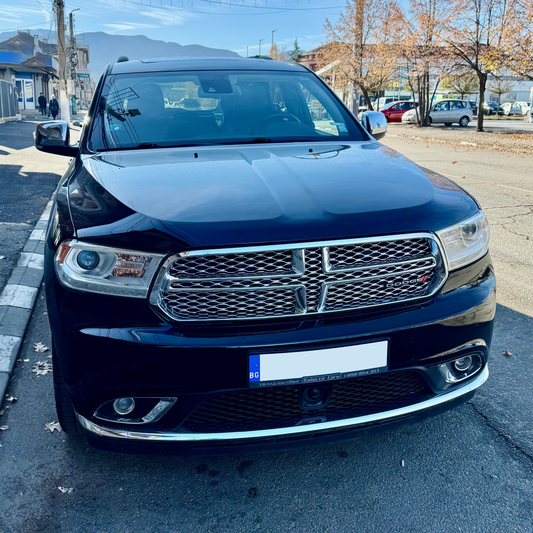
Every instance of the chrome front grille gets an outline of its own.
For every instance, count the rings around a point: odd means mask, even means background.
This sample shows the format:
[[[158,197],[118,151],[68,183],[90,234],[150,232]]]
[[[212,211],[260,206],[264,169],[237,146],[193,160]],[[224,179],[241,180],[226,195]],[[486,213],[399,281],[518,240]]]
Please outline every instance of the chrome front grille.
[[[158,306],[170,319],[178,321],[205,321],[240,320],[297,316],[310,314],[345,311],[403,302],[430,296],[442,286],[447,273],[438,242],[430,233],[396,237],[385,237],[344,241],[187,252],[172,257],[165,262],[152,292],[151,303]]]

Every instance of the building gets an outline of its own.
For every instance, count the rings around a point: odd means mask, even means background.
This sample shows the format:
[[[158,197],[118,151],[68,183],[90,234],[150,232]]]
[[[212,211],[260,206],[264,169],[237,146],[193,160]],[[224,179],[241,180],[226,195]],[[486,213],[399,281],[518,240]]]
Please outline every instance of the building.
[[[38,105],[37,101],[41,91],[48,101],[53,91],[53,84],[57,77],[58,62],[54,57],[56,50],[56,44],[50,44],[45,40],[39,40],[37,36],[32,36],[29,31],[19,31],[16,36],[10,38],[0,43],[0,81],[12,85],[19,111],[36,109]],[[3,116],[14,116],[11,114]]]

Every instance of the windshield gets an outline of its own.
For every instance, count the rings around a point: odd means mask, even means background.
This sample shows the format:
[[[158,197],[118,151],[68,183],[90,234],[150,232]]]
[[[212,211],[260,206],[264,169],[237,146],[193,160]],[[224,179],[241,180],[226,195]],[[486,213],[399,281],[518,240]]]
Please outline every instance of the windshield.
[[[360,127],[327,89],[313,74],[304,72],[228,71],[196,71],[188,72],[144,73],[111,75],[106,78],[95,117],[90,139],[90,149],[103,150],[222,144],[310,141],[360,141],[366,139]]]

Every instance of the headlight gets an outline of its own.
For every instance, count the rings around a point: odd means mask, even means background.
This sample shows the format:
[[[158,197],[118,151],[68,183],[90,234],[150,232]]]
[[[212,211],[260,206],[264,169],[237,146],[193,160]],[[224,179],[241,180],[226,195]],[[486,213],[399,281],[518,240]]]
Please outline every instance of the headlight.
[[[454,270],[465,266],[475,261],[485,255],[488,250],[490,232],[488,222],[484,214],[480,211],[473,216],[453,226],[436,231],[443,245],[447,258],[449,271]]]
[[[62,243],[57,250],[55,257],[55,267],[58,278],[63,285],[72,289],[89,292],[137,298],[146,298],[153,278],[164,256],[163,254],[157,254],[111,248],[70,240]]]

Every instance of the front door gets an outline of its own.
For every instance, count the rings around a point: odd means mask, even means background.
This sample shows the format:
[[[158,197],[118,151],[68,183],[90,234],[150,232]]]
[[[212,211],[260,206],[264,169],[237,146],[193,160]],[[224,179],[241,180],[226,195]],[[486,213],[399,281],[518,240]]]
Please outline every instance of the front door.
[[[443,101],[436,104],[433,108],[430,114],[433,123],[439,123],[448,122],[449,106],[449,102]]]
[[[34,89],[33,80],[29,79],[16,79],[16,89],[18,97],[19,109],[35,109],[35,105]]]

